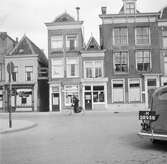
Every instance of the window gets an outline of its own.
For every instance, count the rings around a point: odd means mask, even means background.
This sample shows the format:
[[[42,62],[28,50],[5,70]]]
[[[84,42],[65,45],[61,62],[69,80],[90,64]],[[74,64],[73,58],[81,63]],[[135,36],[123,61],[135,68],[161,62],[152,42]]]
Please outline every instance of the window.
[[[67,77],[78,77],[79,75],[79,60],[78,59],[70,58],[72,59],[68,58],[67,59]]]
[[[22,97],[21,99],[21,103],[24,104],[28,103],[27,102],[27,98],[26,97]]]
[[[155,87],[156,85],[156,79],[148,79],[147,82],[148,87]]]
[[[62,49],[63,47],[63,36],[62,35],[58,35],[56,36],[52,36],[51,39],[51,49]]]
[[[77,35],[68,35],[66,38],[66,48],[69,50],[75,50],[77,46]]]
[[[164,75],[167,75],[167,57],[164,57]]]
[[[113,54],[114,66],[114,71],[117,73],[124,73],[128,72],[128,52],[116,52]]]
[[[144,51],[136,51],[136,63],[137,71],[142,72],[149,72],[151,69],[151,52],[146,50]]]
[[[135,12],[135,3],[126,3],[126,13],[129,14],[134,14]]]
[[[162,37],[163,47],[165,49],[167,49],[167,31],[163,31],[162,33]]]
[[[136,41],[135,39],[136,44],[141,45],[143,45],[148,44],[146,45],[150,44],[150,31],[149,27],[137,27],[136,30]]]
[[[65,99],[65,106],[71,106],[73,102],[73,97],[76,96],[79,100],[79,89],[78,85],[65,85],[64,87],[64,91],[65,95],[64,93]]]
[[[120,27],[122,28],[114,28],[113,31],[113,41],[114,45],[119,45],[117,46],[122,45],[127,45],[128,43],[128,29],[123,27],[124,28]]]
[[[31,81],[32,79],[33,67],[31,66],[27,66],[25,67],[26,81]]]
[[[84,74],[85,78],[98,78],[103,77],[103,62],[102,60],[98,60],[96,61],[85,61],[84,66],[85,66],[84,70]]]
[[[14,82],[17,80],[18,67],[16,66],[15,66],[12,74],[12,78]]]
[[[2,81],[2,64],[0,64],[0,81]]]
[[[60,78],[64,77],[64,62],[63,58],[61,59],[55,58],[57,59],[52,59],[51,62],[52,78]]]
[[[100,102],[104,102],[104,86],[93,86],[93,102],[97,103]]]

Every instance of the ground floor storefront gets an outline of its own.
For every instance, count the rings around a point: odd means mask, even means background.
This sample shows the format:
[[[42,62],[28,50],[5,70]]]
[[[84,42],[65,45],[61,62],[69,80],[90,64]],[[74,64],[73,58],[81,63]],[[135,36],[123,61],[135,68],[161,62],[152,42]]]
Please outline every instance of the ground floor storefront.
[[[147,106],[148,108],[151,101],[151,96],[154,90],[160,86],[160,75],[158,74],[144,74],[140,77],[133,77],[115,78],[111,79],[111,87],[109,87],[110,91],[108,91],[108,104],[134,104],[134,103],[138,104],[142,103],[146,104],[146,108]]]
[[[105,107],[107,104],[107,82],[101,81],[96,81],[90,80],[92,81],[87,81],[81,80],[83,81],[78,81],[73,83],[69,82],[64,83],[60,82],[59,83],[53,82],[50,84],[49,88],[50,92],[49,97],[49,105],[50,111],[61,111],[64,109],[68,109],[72,108],[73,100],[74,96],[75,97],[79,100],[79,106],[80,106],[85,110],[97,110],[101,108],[105,108]]]
[[[33,84],[29,84],[23,85],[23,84],[21,85],[12,85],[11,98],[11,104],[12,110],[13,112],[32,111],[37,111],[36,102],[37,104],[36,91],[36,86]],[[9,103],[10,99],[9,94],[9,88],[8,84],[5,88],[5,95],[6,99],[5,103],[6,109],[7,111],[9,108]]]

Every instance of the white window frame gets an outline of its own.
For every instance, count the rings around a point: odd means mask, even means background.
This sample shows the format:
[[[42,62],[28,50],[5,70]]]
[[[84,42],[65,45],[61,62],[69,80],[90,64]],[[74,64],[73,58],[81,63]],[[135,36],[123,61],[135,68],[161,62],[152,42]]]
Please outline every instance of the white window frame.
[[[120,51],[116,52],[113,52],[113,65],[115,74],[127,74],[129,71],[129,52],[127,51]],[[115,71],[116,65],[115,67],[116,62],[115,64],[115,58],[114,58],[116,53],[122,54],[122,53],[126,52],[127,54],[127,71],[124,72],[122,71],[119,72]],[[121,64],[122,66],[122,63]]]
[[[129,14],[134,14],[135,12],[135,3],[133,2],[127,2],[126,5],[126,13]],[[130,6],[133,5],[133,8]],[[131,12],[132,11],[134,12]]]
[[[3,69],[2,71],[3,67],[2,69],[2,63],[0,63],[0,81],[4,80],[2,78],[3,74],[2,76]]]
[[[135,28],[135,44],[138,45],[150,45],[151,43],[151,38],[150,27],[149,26],[145,26],[141,27],[143,26],[139,27],[141,26]],[[139,29],[144,28],[148,28],[148,35],[149,39],[148,37],[148,43],[137,43],[137,38],[138,40],[137,35],[137,29],[141,28]],[[140,35],[141,35],[141,34],[140,33]]]
[[[116,46],[124,45],[128,45],[128,28],[126,27],[117,27],[113,28],[113,45]],[[126,39],[126,43],[122,43],[122,40],[120,40],[119,41],[119,43],[118,44],[115,42],[117,42],[118,42],[118,41],[117,41],[116,40],[115,35],[116,37],[115,32],[116,29],[119,29],[119,38],[120,39],[122,39],[122,37],[124,36],[120,35],[121,34],[120,30],[126,29],[126,37],[127,35]]]
[[[13,74],[14,72],[15,74],[15,76],[16,80],[14,81],[12,77],[12,81],[15,82],[18,80],[18,66],[14,66]]]
[[[162,34],[162,47],[163,49],[167,49],[167,31],[163,31]]]
[[[98,78],[102,78],[104,75],[103,68],[104,70],[103,66],[103,62],[105,61],[101,60],[86,60],[88,61],[84,61],[84,78],[87,79]],[[91,78],[87,77],[86,73],[86,69],[88,68],[91,68],[92,73],[92,77]],[[99,77],[95,77],[96,75],[95,71],[96,69],[97,68],[101,68],[102,75]],[[96,62],[99,62],[100,63],[100,67],[98,67],[96,66]],[[91,63],[90,66],[86,66],[88,65],[85,63],[90,62]]]
[[[132,84],[131,81],[139,81],[140,89],[140,102],[142,102],[142,86],[141,79],[139,78],[129,78],[128,81],[128,100],[129,102],[133,102],[134,101],[130,101],[129,98],[130,84]]]
[[[33,79],[33,66],[25,66],[25,80],[28,81],[32,81]],[[27,74],[29,71],[30,75],[30,80],[26,79],[28,78]]]
[[[164,56],[164,75],[167,76],[167,56]]]
[[[55,50],[59,49],[61,50],[62,48],[63,50],[63,35],[53,35],[55,36],[51,36],[51,49],[57,49]]]
[[[73,100],[72,102],[73,98],[73,97],[69,97],[70,100],[71,98],[71,102],[68,102],[66,101],[67,93],[71,93],[73,95],[71,96],[75,95],[80,101],[79,92],[79,85],[64,85],[64,102],[65,106],[72,106]],[[68,91],[67,87],[68,89],[69,87],[73,88],[71,90],[69,89]],[[76,87],[76,91],[75,89]]]
[[[112,79],[111,82],[111,87],[112,99],[112,103],[118,103],[113,101],[114,100],[113,87],[114,81],[122,81],[123,87],[123,104],[125,101],[125,79]]]
[[[66,35],[66,49],[71,50],[75,50],[78,46],[78,35],[76,34],[70,34]],[[72,40],[67,37],[71,37],[75,38],[74,41],[74,49],[70,49],[70,40]]]
[[[51,71],[52,79],[55,78],[63,78],[64,76],[64,59],[62,58],[52,58],[51,61]],[[58,70],[57,68],[59,68],[58,74],[59,75],[54,75],[54,70]]]
[[[152,54],[150,50],[137,50],[136,49],[135,55],[136,67],[136,71],[139,72],[150,72],[152,69]],[[139,52],[137,51],[141,51],[143,55],[144,51],[148,51],[150,56],[149,59],[150,57],[150,70],[146,71],[142,71],[138,70],[137,63],[138,65],[137,58],[137,53],[136,52]]]
[[[79,77],[79,58],[68,58],[66,59],[67,69],[67,77],[71,78],[72,77],[76,78],[74,77]],[[74,64],[75,66],[75,74],[73,77],[71,74],[71,65]]]

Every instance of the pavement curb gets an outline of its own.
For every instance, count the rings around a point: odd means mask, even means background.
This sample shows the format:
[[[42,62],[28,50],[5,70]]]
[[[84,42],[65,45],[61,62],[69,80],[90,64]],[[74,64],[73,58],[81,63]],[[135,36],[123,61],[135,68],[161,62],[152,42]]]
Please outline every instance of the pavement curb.
[[[27,130],[35,127],[39,124],[36,123],[32,123],[31,125],[20,128],[13,129],[9,129],[0,131],[0,134],[4,134],[16,132]]]

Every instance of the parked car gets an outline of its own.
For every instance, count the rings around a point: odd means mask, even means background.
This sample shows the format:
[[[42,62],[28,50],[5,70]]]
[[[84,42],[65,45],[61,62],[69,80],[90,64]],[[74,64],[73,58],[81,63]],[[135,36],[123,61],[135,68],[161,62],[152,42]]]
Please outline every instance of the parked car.
[[[167,86],[163,86],[165,87],[161,87],[155,90],[152,96],[151,105],[151,107],[149,111],[139,111],[139,120],[142,120],[141,127],[142,125],[141,131],[137,134],[140,136],[144,138],[148,138],[151,139],[152,143],[155,143],[160,140],[166,140],[167,142]]]

